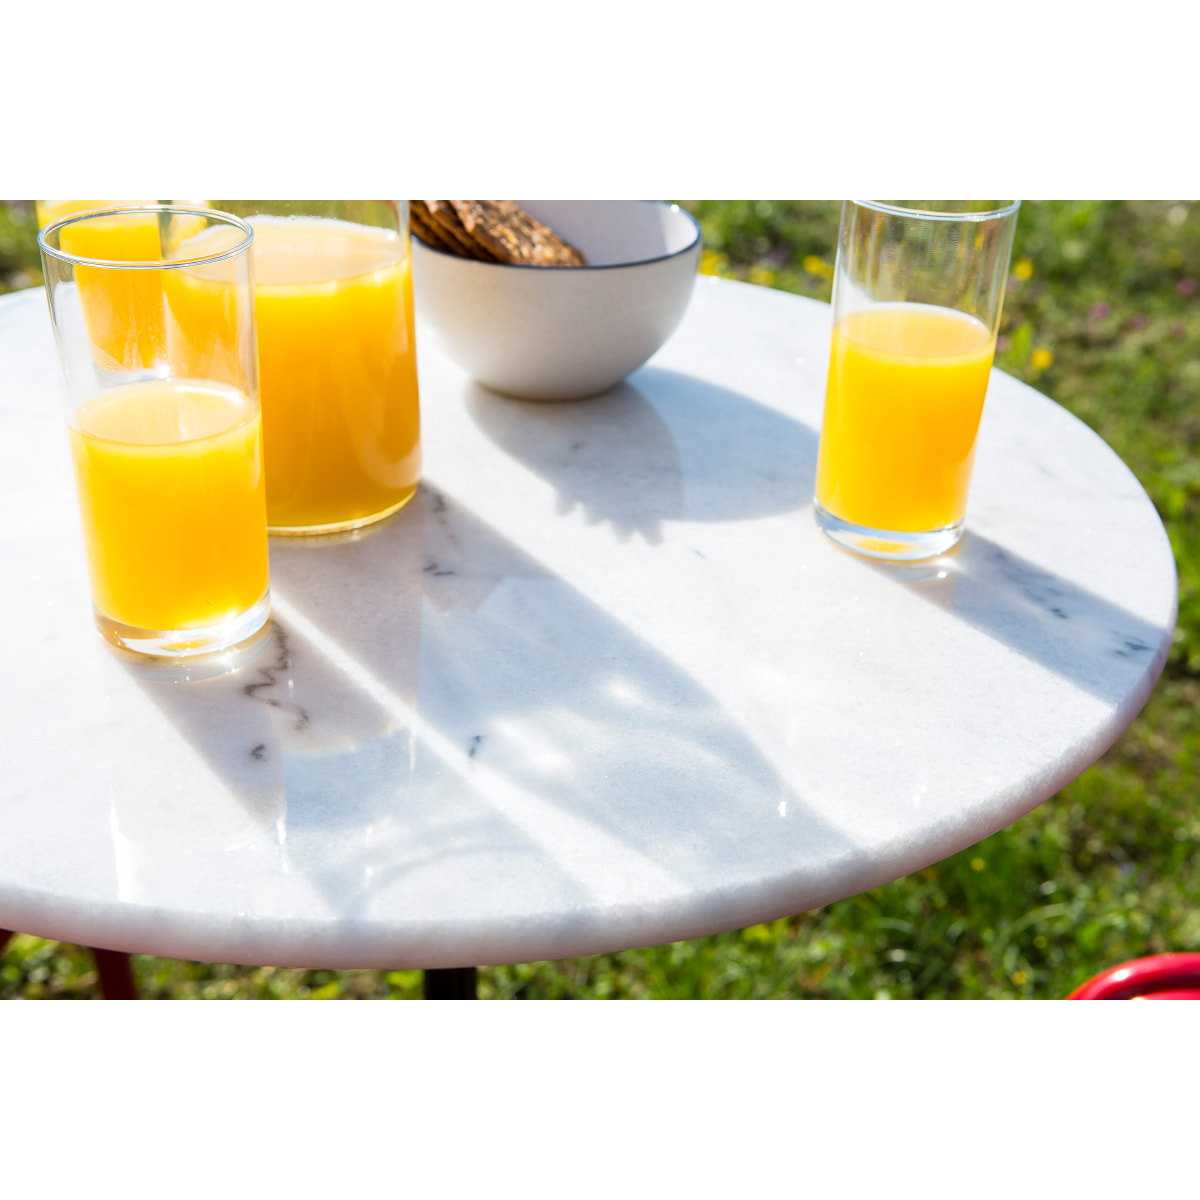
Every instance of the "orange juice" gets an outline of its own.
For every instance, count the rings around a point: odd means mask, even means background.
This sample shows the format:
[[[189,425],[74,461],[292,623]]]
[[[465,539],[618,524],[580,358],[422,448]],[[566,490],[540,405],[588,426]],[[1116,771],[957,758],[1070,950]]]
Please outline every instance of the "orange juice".
[[[140,207],[157,203],[153,200],[36,200],[35,204],[36,218],[39,229],[65,216],[97,209]]]
[[[154,270],[107,270],[97,267],[77,266],[75,276],[88,334],[98,366],[105,370],[129,370],[149,368],[162,360],[164,349],[161,272]],[[115,216],[64,226],[60,235],[61,250],[78,257],[117,262],[157,261],[160,257],[159,219],[153,214]],[[37,202],[39,223],[91,208],[114,206],[116,202],[88,201]]]
[[[876,530],[919,532],[939,529],[959,523],[964,517],[975,446],[994,349],[992,333],[982,322],[964,313],[929,305],[901,303],[880,305],[844,315],[834,327],[816,483],[816,499],[824,509],[846,522]]]
[[[253,217],[259,369],[269,527],[281,531],[349,527],[380,517],[404,504],[414,494],[420,475],[420,435],[409,245],[396,231],[328,219]]]
[[[253,357],[247,361],[238,327],[248,321],[253,300],[248,279],[229,258],[177,267],[165,273],[165,321],[168,356],[173,376],[221,382],[247,394],[258,390]],[[246,235],[233,227],[217,225],[194,233],[194,219],[173,214],[168,230],[166,256],[171,262],[221,254],[243,244]]]
[[[236,389],[200,380],[182,379],[135,384],[106,391],[77,408],[69,431],[95,608],[106,618],[133,629],[167,631],[207,628],[247,611],[263,598],[269,584],[263,476],[260,461],[260,418],[254,404]]]

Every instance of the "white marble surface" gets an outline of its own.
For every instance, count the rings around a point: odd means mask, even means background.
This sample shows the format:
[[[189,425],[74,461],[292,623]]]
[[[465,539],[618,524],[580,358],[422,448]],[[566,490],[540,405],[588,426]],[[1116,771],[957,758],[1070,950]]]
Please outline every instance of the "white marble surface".
[[[1153,688],[1171,641],[1177,598],[1173,559],[1160,521],[1135,478],[1100,439],[1050,400],[999,373],[991,381],[965,542],[937,564],[897,569],[850,556],[820,537],[809,510],[830,326],[827,307],[760,288],[703,278],[680,330],[650,363],[610,395],[549,406],[506,400],[473,386],[423,335],[419,346],[427,478],[411,507],[357,542],[272,545],[274,634],[256,661],[225,677],[180,683],[124,661],[93,632],[45,302],[38,290],[0,298],[0,626],[4,664],[0,695],[0,926],[97,946],[203,960],[323,967],[455,967],[589,954],[703,935],[805,910],[886,882],[978,841],[1043,802],[1095,760],[1129,724]]]

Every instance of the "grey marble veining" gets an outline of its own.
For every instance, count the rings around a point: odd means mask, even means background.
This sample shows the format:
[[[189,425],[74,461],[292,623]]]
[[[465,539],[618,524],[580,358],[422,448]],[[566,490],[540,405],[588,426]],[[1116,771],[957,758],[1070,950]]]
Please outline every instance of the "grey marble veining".
[[[420,340],[426,479],[410,507],[359,537],[272,542],[272,629],[237,671],[192,680],[110,650],[93,631],[45,300],[39,291],[0,298],[0,596],[5,664],[0,691],[6,767],[0,778],[0,926],[118,949],[216,961],[337,967],[445,967],[564,957],[698,936],[807,909],[875,886],[950,854],[1019,818],[1081,772],[1125,729],[1149,696],[1170,645],[1176,606],[1175,569],[1163,528],[1137,480],[1095,434],[1043,396],[999,373],[992,377],[964,542],[935,562],[896,567],[851,556],[820,537],[810,506],[829,334],[826,306],[750,286],[702,278],[682,327],[652,362],[604,397],[567,404],[529,404],[485,392]]]

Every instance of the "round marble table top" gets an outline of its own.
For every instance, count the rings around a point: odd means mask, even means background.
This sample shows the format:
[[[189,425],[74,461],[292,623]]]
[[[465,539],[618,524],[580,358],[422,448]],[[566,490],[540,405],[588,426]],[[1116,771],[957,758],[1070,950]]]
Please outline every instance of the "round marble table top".
[[[0,613],[5,661],[0,692],[0,926],[82,944],[197,960],[337,968],[457,967],[586,955],[710,934],[810,909],[882,884],[962,849],[1026,814],[1090,765],[1126,729],[1153,689],[1171,644],[1178,594],[1172,553],[1159,518],[1137,480],[1096,434],[1040,393],[993,372],[964,541],[943,559],[902,568],[857,558],[823,539],[810,502],[831,324],[826,305],[747,285],[701,277],[681,328],[653,360],[613,391],[589,401],[546,405],[501,398],[471,383],[422,331],[419,349],[426,471],[409,508],[358,538],[272,542],[273,631],[252,660],[223,675],[197,679],[111,651],[93,628],[46,301],[39,290],[0,297]]]

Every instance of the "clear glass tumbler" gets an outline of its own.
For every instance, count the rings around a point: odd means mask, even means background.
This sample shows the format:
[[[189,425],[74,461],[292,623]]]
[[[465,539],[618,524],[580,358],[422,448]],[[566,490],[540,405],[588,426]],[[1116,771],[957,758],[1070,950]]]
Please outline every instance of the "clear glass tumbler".
[[[240,215],[253,226],[260,370],[269,529],[272,534],[313,534],[349,529],[377,521],[402,507],[416,491],[421,469],[420,427],[407,202],[401,201],[228,201],[213,201],[217,208]]]
[[[97,626],[106,640],[148,655],[176,658],[227,650],[257,634],[269,618],[268,550],[257,375],[251,247],[254,235],[247,224],[227,214],[167,206],[151,206],[72,215],[49,224],[38,234],[46,289],[65,386],[66,415]]]
[[[877,558],[905,560],[933,557],[948,550],[961,538],[978,433],[996,341],[1019,202],[846,201],[843,210],[833,294],[833,333],[814,499],[816,522],[831,539],[848,549]]]

